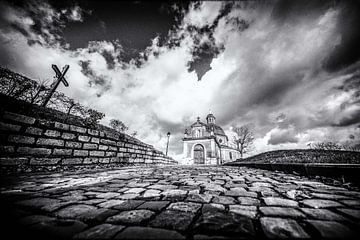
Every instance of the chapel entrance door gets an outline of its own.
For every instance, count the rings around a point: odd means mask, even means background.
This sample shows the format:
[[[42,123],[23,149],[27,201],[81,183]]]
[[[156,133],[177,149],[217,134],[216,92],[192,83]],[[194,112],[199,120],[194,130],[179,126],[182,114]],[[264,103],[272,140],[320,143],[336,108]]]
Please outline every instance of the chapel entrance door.
[[[202,145],[198,144],[196,146],[195,144],[194,151],[194,163],[197,164],[203,164],[205,163],[205,159],[204,148]]]

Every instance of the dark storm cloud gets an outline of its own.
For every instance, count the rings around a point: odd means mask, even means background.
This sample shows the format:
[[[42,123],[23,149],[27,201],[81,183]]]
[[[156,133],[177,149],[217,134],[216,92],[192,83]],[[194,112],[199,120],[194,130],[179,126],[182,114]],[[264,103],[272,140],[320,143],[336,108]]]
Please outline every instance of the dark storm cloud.
[[[97,96],[100,97],[104,92],[109,90],[111,87],[111,81],[104,75],[99,75],[91,69],[90,64],[91,63],[88,59],[88,61],[79,61],[79,65],[81,66],[81,71],[84,75],[88,77],[89,81],[88,83],[90,87],[97,86],[101,87],[99,93],[98,91]]]
[[[327,60],[324,64],[325,69],[329,71],[336,71],[348,66],[354,63],[360,59],[360,49],[359,45],[360,39],[360,1],[341,1],[339,4],[341,8],[341,14],[338,23],[338,28],[341,35],[341,44],[335,47],[335,48],[329,56]]]
[[[61,35],[63,30],[68,22],[75,22],[82,21],[82,17],[83,13],[82,9],[75,5],[70,7],[70,5],[58,11],[52,8],[52,6],[46,2],[35,0],[27,1],[4,2],[0,3],[0,12],[3,12],[2,17],[0,17],[1,21],[7,22],[8,29],[18,31],[26,37],[29,45],[37,43],[51,46],[58,44],[64,45],[65,43]],[[5,18],[14,14],[17,15],[17,19],[13,17]],[[5,26],[6,24],[0,24]]]

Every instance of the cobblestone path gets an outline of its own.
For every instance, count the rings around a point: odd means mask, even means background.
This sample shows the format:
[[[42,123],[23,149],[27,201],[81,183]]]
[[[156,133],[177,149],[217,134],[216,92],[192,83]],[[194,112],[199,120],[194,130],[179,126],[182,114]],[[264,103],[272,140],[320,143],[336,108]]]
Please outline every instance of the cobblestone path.
[[[71,238],[111,238],[126,239],[131,238],[182,239],[233,238],[265,238],[294,237],[307,238],[331,237],[342,238],[354,237],[360,233],[360,192],[329,185],[299,176],[270,171],[235,167],[173,166],[161,167],[131,167],[105,171],[24,176],[2,183],[1,198],[6,208],[1,215],[2,221],[7,220],[6,228],[12,226],[13,233],[19,231],[25,234],[46,234],[58,237]]]

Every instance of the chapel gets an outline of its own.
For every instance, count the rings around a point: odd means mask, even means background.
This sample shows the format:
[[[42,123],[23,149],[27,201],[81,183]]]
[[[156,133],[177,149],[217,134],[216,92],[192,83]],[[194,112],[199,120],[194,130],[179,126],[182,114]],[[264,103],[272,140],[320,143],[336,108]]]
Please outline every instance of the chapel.
[[[183,158],[181,162],[183,164],[190,164],[188,165],[196,164],[215,165],[219,165],[240,158],[240,152],[234,147],[232,145],[224,131],[220,126],[216,124],[216,119],[214,115],[210,112],[206,117],[206,123],[202,122],[198,116],[197,121],[187,128],[185,130],[183,141]]]

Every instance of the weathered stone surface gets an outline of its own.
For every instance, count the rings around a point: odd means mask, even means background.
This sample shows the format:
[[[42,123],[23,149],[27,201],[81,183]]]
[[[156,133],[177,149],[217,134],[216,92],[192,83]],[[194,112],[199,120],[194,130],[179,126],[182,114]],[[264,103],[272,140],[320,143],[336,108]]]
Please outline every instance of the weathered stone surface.
[[[24,147],[19,147],[17,151],[17,152],[21,154],[38,155],[42,155],[47,156],[51,154],[51,149],[43,148]]]
[[[175,202],[177,203],[172,203],[166,208],[169,210],[174,210],[186,212],[191,212],[195,213],[196,212],[201,208],[201,204],[188,202]]]
[[[213,197],[211,202],[215,203],[228,204],[233,204],[235,203],[235,199],[233,197],[223,196],[215,196]]]
[[[106,224],[101,224],[86,230],[80,233],[76,234],[73,238],[78,239],[108,239],[112,238],[119,232],[125,228],[124,226],[119,225],[115,225],[104,223]]]
[[[234,205],[230,205],[229,207],[229,211],[233,213],[245,216],[251,218],[255,218],[257,214],[257,210],[256,206],[252,206]]]
[[[96,195],[97,198],[102,198],[109,199],[117,197],[121,195],[121,194],[113,192],[104,192],[106,193],[101,193]]]
[[[290,219],[272,218],[266,217],[262,217],[264,218],[260,218],[261,225],[263,230],[265,234],[268,238],[308,238],[310,237],[295,220]]]
[[[137,209],[145,209],[153,211],[160,211],[164,209],[170,202],[168,201],[150,201],[146,202],[137,207]]]
[[[308,207],[317,208],[321,208],[338,207],[342,207],[343,205],[337,202],[331,200],[315,199],[309,199],[301,201],[301,203]]]
[[[82,231],[83,230],[87,227],[87,225],[81,222],[76,220],[56,219],[52,219],[50,220],[46,220],[30,226],[30,229],[38,232],[42,234],[47,237],[56,238],[70,238],[77,233]]]
[[[327,221],[312,220],[308,220],[309,223],[318,230],[321,236],[321,237],[328,238],[353,238],[357,235],[346,226],[342,224],[337,222]]]
[[[183,231],[187,230],[195,216],[195,214],[191,212],[187,212],[168,210],[164,210],[166,211],[161,212],[156,218],[149,223],[149,226],[155,227],[172,229],[176,230]]]
[[[213,208],[202,208],[202,214],[196,223],[194,227],[196,232],[208,234],[211,233],[220,234],[218,233],[231,234],[236,234],[237,237],[246,236],[251,236],[255,235],[255,231],[251,219],[237,214],[233,214]]]
[[[259,200],[255,198],[245,197],[238,197],[237,199],[240,204],[243,205],[251,205],[256,206],[260,204],[260,201]]]
[[[175,231],[172,231],[163,229],[144,227],[129,227],[114,237],[117,239],[185,239],[185,237]]]
[[[33,144],[35,142],[35,138],[26,136],[18,135],[11,135],[8,137],[8,141],[11,142],[21,144]]]
[[[0,130],[8,131],[12,131],[17,132],[20,130],[21,126],[13,124],[8,123],[0,122]],[[27,133],[29,133],[28,131]]]
[[[158,198],[162,195],[160,194],[161,192],[160,190],[150,189],[151,190],[147,190],[143,193],[142,197],[145,198]]]
[[[113,200],[108,200],[97,205],[98,206],[104,208],[111,208],[115,206],[123,204],[126,201],[122,200],[112,199]]]
[[[298,205],[299,204],[295,201],[287,199],[274,197],[265,197],[263,199],[266,205],[273,206],[282,206],[297,207]]]
[[[31,125],[34,124],[36,119],[35,118],[23,115],[10,112],[5,111],[5,112],[3,116],[4,119],[7,119]]]
[[[45,138],[39,138],[36,142],[37,145],[41,145],[56,146],[64,146],[64,140],[55,139]]]
[[[360,210],[356,209],[352,209],[338,208],[337,210],[341,212],[346,214],[347,215],[357,219],[360,219]]]
[[[269,216],[276,216],[287,217],[300,218],[304,218],[305,216],[303,213],[298,210],[293,208],[277,207],[260,207],[259,209],[264,215]]]
[[[136,224],[140,224],[140,223],[145,221],[152,217],[155,214],[152,211],[143,209],[138,209],[140,210],[136,210],[124,211],[120,213],[108,218],[106,221],[111,223]]]
[[[120,210],[124,211],[122,210],[130,210],[135,209],[140,205],[144,203],[144,201],[136,200],[128,200],[118,205],[113,206],[114,209]]]
[[[54,130],[46,130],[44,134],[45,136],[54,137],[58,137],[62,134],[58,131]]]
[[[50,205],[56,203],[60,203],[61,201],[56,199],[48,198],[34,198],[30,199],[17,202],[15,203],[18,205],[34,208],[36,208],[40,209],[44,207],[45,206]]]
[[[56,216],[63,218],[82,218],[83,216],[87,216],[89,212],[93,212],[99,208],[93,207],[95,206],[80,204],[76,204],[78,205],[72,205],[62,209],[56,212]]]
[[[33,127],[28,127],[25,132],[26,133],[34,135],[41,135],[43,130],[39,128]]]
[[[321,209],[305,208],[301,208],[302,211],[306,213],[305,214],[313,218],[317,219],[335,221],[346,221],[346,218],[342,217],[342,216],[331,211],[326,209]]]
[[[186,201],[190,201],[202,203],[209,203],[211,200],[213,196],[208,194],[189,193],[188,197],[187,197]]]

